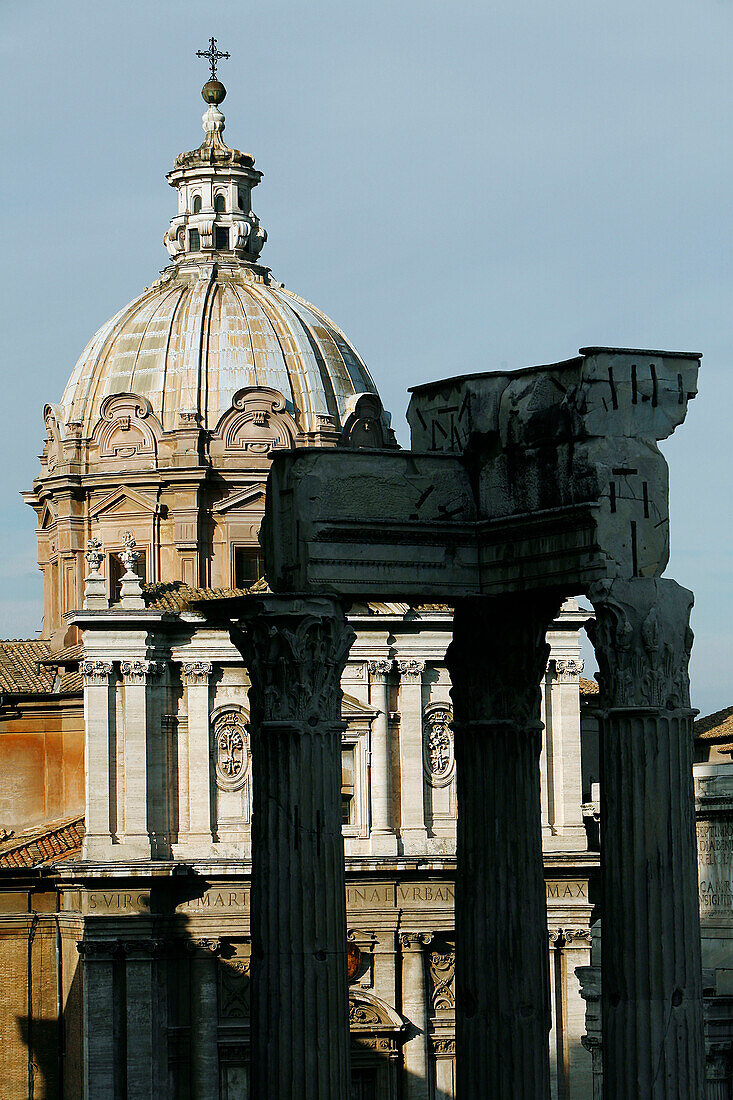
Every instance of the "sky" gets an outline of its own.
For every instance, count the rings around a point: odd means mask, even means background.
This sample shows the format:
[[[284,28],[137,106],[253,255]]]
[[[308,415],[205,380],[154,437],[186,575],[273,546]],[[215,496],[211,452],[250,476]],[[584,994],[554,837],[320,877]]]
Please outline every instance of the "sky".
[[[733,396],[731,141],[733,6],[728,0],[482,0],[276,0],[239,2],[2,0],[0,4],[0,81],[4,110],[1,286],[3,392],[0,497],[0,637],[34,637],[41,624],[42,606],[32,511],[19,498],[37,473],[45,402],[56,402],[91,333],[154,280],[167,261],[161,238],[176,208],[165,178],[177,153],[200,144],[206,64],[195,56],[213,34],[232,59],[221,63],[228,143],[252,153],[265,176],[252,201],[269,238],[261,258],[281,280],[337,320],[368,365],[405,446],[407,387],[436,377],[557,361],[593,344],[703,352],[699,391],[684,425],[662,447],[670,465],[672,552],[667,574],[695,591],[692,695],[703,714],[733,704],[733,565],[728,447]]]

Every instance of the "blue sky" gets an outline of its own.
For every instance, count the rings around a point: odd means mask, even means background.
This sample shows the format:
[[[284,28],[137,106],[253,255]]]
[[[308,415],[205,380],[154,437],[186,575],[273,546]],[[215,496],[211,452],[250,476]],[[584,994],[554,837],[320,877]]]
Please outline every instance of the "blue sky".
[[[319,305],[344,328],[369,365],[404,444],[407,386],[438,376],[556,361],[589,344],[703,351],[700,391],[684,427],[663,446],[671,467],[672,557],[668,573],[696,592],[693,702],[705,712],[733,703],[729,672],[733,640],[733,594],[728,443],[733,391],[731,313],[731,136],[733,5],[722,0],[514,0],[492,4],[447,0],[201,3],[127,0],[124,4],[3,0],[0,16],[4,119],[2,239],[3,384],[0,635],[33,637],[41,619],[41,584],[35,565],[34,516],[17,494],[32,484],[43,436],[42,405],[57,398],[92,331],[154,279],[167,260],[160,239],[174,211],[174,194],[163,179],[178,151],[199,145],[205,65],[194,56],[213,33],[233,58],[221,64],[229,143],[253,153],[265,175],[253,203],[270,236],[262,258],[287,285]]]

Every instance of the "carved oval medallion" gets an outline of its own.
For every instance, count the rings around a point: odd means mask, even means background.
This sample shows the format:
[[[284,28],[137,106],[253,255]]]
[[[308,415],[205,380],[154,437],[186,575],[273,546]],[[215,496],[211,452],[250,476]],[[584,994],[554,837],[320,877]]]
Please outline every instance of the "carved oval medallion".
[[[427,776],[432,785],[441,786],[451,781],[454,769],[453,733],[449,726],[452,719],[452,710],[445,704],[436,703],[427,707],[424,713],[424,760]]]
[[[249,741],[244,713],[238,708],[230,708],[220,712],[214,719],[214,746],[215,768],[217,784],[224,789],[235,790],[242,786],[245,780],[248,765]]]

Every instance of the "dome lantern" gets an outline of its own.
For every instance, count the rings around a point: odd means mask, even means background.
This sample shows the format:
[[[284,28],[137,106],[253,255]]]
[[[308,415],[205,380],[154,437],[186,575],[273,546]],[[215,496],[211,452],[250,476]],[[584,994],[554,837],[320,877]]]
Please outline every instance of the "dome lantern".
[[[217,60],[230,56],[217,50],[213,37],[208,51],[198,51],[197,56],[209,58],[212,78],[202,88],[202,96],[208,107],[202,118],[205,137],[198,149],[179,154],[167,179],[178,192],[178,210],[162,240],[172,260],[201,259],[201,253],[220,253],[245,261],[256,262],[268,235],[251,207],[251,193],[263,175],[254,168],[254,156],[229,147],[223,139],[225,117],[219,106],[227,94],[225,87],[216,77]]]

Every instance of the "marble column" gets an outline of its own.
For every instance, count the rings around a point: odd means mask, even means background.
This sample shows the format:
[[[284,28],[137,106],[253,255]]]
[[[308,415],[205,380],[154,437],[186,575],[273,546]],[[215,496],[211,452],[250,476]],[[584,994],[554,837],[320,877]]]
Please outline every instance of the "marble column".
[[[561,602],[541,594],[524,597],[469,598],[459,601],[455,608],[453,638],[445,657],[452,681],[457,784],[456,983],[456,1054],[457,1094],[464,1100],[545,1100],[549,1095],[549,1047],[550,1009],[545,888],[541,844],[539,755],[541,746],[540,685],[550,650],[544,638]]]
[[[341,677],[354,637],[339,603],[326,597],[253,597],[233,636],[244,657],[252,685],[249,692],[253,790],[251,916],[252,956],[251,999],[252,1096],[268,1100],[345,1100],[350,1090],[344,851],[341,823]]]
[[[138,658],[120,660],[120,668],[124,681],[124,821],[123,826],[125,858],[151,858],[151,843],[148,826],[148,679],[160,673],[159,662]]]
[[[187,814],[181,815],[188,820],[188,834],[179,839],[179,843],[208,852],[212,843],[212,757],[210,740],[210,697],[209,684],[213,666],[209,660],[191,660],[183,663],[181,672],[186,691],[187,719],[187,752],[188,774],[184,787],[188,795]]]
[[[412,658],[398,658],[397,665],[400,675],[400,774],[401,778],[400,793],[401,821],[400,835],[402,843],[402,849],[405,854],[425,854],[427,847],[427,832],[425,824],[424,795],[422,676],[426,662]]]
[[[391,743],[389,721],[390,700],[389,695],[389,677],[393,664],[392,659],[372,659],[368,663],[370,682],[370,700],[377,713],[372,724],[371,737],[371,769],[370,773],[371,817],[370,843],[372,855],[391,856],[397,855],[397,840],[392,818],[391,762]]]
[[[85,759],[86,830],[83,846],[84,859],[111,858],[112,852],[114,823],[112,815],[113,795],[116,789],[116,761],[111,753],[110,738],[110,708],[114,705],[110,698],[110,680],[113,670],[112,662],[90,658],[81,661],[81,669],[84,679],[84,721],[86,733]]]
[[[216,939],[195,939],[190,940],[188,947],[192,954],[191,961],[191,1096],[205,1100],[216,1100],[219,1096],[218,1022],[217,960],[220,951],[220,941]]]
[[[705,1094],[702,993],[693,783],[693,716],[689,701],[688,660],[693,637],[688,624],[693,595],[670,580],[640,578],[600,583],[589,590],[597,618],[589,627],[599,663],[602,713],[601,746],[602,879],[604,903],[602,964],[603,1096],[611,1100],[702,1100]]]
[[[424,948],[430,944],[433,938],[432,933],[416,932],[402,932],[399,937],[402,956],[402,1013],[410,1022],[412,1026],[403,1045],[404,1087],[405,1100],[428,1100],[429,1095],[428,1066],[428,1018],[426,988],[426,971],[424,955]]]

